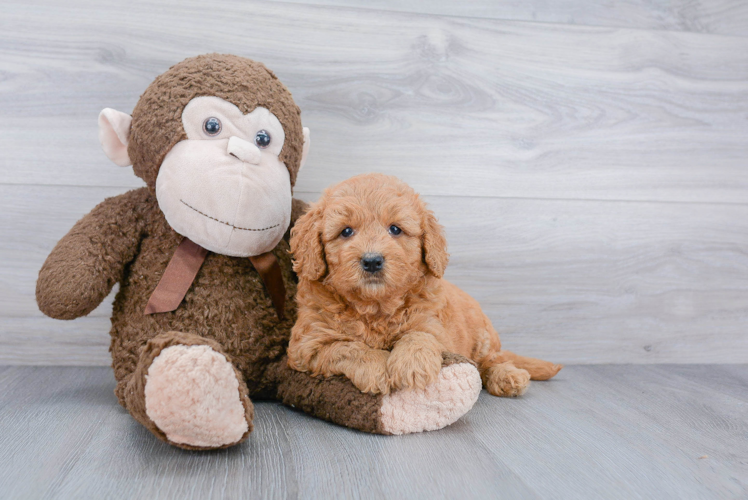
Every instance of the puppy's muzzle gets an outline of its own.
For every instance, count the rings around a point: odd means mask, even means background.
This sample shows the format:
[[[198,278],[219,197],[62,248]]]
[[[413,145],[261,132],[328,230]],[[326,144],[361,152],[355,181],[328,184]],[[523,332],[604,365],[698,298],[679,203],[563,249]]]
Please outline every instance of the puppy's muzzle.
[[[382,254],[376,253],[367,253],[363,255],[361,261],[361,265],[364,270],[368,273],[375,273],[381,271],[383,267],[384,263],[384,258]]]

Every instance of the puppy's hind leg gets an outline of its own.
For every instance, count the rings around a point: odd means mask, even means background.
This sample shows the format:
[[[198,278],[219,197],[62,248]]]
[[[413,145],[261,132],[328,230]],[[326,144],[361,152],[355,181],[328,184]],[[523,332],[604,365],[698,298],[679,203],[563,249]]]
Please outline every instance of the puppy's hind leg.
[[[524,394],[529,386],[530,382],[530,373],[524,369],[518,368],[510,361],[493,361],[481,364],[480,372],[483,384],[488,392],[494,396],[507,397],[515,397]]]
[[[532,380],[548,380],[556,375],[563,367],[563,365],[557,364],[539,359],[521,356],[509,351],[501,350],[493,356],[494,360],[498,362],[510,362],[518,368],[523,369],[528,371]]]
[[[485,387],[492,395],[513,397],[522,395],[527,389],[531,380],[548,380],[557,374],[563,366],[538,359],[520,356],[505,350],[500,350],[489,354],[480,362],[481,376]]]

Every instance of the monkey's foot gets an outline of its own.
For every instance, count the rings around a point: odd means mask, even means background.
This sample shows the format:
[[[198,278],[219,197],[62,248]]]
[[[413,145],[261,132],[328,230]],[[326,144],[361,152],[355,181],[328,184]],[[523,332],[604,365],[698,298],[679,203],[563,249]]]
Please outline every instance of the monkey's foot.
[[[478,369],[467,359],[457,355],[445,353],[441,370],[436,381],[420,390],[400,390],[384,396],[380,410],[380,430],[387,434],[406,434],[440,429],[453,423],[469,411],[477,400],[481,390],[482,384]]]
[[[252,407],[246,395],[246,386],[241,392],[236,370],[224,355],[205,345],[183,345],[177,344],[164,348],[152,361],[145,377],[145,413],[164,435],[169,442],[178,446],[192,449],[218,448],[238,443],[251,431]]]

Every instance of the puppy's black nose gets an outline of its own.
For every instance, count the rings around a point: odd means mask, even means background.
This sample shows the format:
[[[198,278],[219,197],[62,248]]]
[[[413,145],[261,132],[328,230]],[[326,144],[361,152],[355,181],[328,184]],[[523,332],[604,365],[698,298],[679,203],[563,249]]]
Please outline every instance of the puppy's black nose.
[[[374,273],[380,271],[383,267],[384,262],[384,258],[381,254],[375,253],[365,253],[361,260],[361,264],[364,270],[369,273]]]

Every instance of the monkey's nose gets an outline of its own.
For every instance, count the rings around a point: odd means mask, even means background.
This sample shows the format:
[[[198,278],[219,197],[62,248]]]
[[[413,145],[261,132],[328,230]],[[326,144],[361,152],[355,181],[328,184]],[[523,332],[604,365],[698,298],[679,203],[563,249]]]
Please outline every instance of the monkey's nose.
[[[383,268],[384,260],[383,254],[375,253],[367,253],[363,255],[361,260],[361,264],[364,270],[369,273],[375,273],[379,271]]]
[[[227,149],[227,153],[235,157],[244,162],[255,164],[259,164],[261,156],[261,152],[257,146],[236,136],[233,136],[229,138]]]

